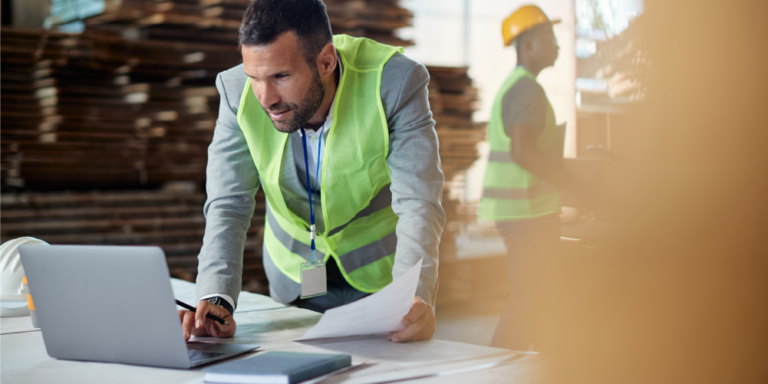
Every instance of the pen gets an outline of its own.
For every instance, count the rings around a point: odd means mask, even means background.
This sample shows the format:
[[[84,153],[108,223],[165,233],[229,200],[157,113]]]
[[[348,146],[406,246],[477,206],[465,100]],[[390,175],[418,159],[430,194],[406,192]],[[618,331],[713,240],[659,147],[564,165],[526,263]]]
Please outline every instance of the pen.
[[[225,325],[230,325],[230,323],[220,318],[209,313],[210,314],[206,314],[206,318],[213,320]],[[196,308],[178,300],[175,300],[177,305],[178,305],[190,311],[195,312],[196,312]]]

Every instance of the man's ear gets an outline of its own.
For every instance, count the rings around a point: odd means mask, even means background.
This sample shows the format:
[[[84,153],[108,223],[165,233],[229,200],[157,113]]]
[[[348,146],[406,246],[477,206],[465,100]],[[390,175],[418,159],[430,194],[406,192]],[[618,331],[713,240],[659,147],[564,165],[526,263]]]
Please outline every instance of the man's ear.
[[[527,37],[520,42],[521,46],[521,51],[524,52],[531,52],[535,50],[534,42],[535,38]]]
[[[324,77],[330,75],[335,71],[338,58],[336,52],[334,45],[328,42],[320,52],[318,56],[316,64],[317,64],[318,71],[321,77]]]

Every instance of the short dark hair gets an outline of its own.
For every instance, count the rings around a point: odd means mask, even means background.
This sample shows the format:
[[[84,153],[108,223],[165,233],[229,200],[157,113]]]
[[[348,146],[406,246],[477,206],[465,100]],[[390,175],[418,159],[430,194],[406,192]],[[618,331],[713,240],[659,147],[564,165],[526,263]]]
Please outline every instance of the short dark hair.
[[[332,33],[325,5],[321,0],[253,0],[245,11],[239,33],[239,46],[257,46],[271,44],[284,32],[291,31],[296,35],[306,61],[313,69],[316,58],[325,45],[332,42]]]

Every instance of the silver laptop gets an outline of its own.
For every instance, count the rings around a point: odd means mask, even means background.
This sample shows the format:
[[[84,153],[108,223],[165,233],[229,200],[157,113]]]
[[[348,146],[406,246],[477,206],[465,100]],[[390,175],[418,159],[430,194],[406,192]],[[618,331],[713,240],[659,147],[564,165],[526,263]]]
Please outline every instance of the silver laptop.
[[[157,247],[119,246],[84,246],[55,245],[51,246],[19,246],[22,263],[29,282],[29,289],[35,303],[36,314],[49,357],[61,359],[108,362],[175,368],[190,368],[250,351],[259,347],[254,345],[199,343],[188,343],[184,340],[171,286],[169,272],[163,251]]]

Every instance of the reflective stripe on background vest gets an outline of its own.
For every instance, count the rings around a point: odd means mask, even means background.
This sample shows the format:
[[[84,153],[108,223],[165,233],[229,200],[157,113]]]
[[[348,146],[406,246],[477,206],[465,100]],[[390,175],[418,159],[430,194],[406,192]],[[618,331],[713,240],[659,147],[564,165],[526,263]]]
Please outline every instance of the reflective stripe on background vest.
[[[483,188],[478,217],[485,220],[496,221],[507,221],[531,218],[560,212],[559,188],[555,185],[538,178],[514,162],[511,153],[511,139],[506,133],[502,117],[503,99],[506,93],[523,77],[527,77],[535,81],[535,77],[524,67],[518,66],[510,74],[503,84],[495,99],[487,131],[487,138],[490,148],[488,162],[483,181]],[[544,131],[537,140],[538,149],[555,157],[563,154],[555,153],[558,149],[558,129],[552,107],[547,99],[547,106]]]
[[[346,280],[355,288],[364,292],[376,292],[392,281],[391,273],[397,241],[395,230],[398,219],[392,210],[389,171],[386,160],[389,149],[389,133],[380,93],[382,68],[395,53],[402,52],[402,48],[385,45],[363,38],[355,38],[345,35],[335,35],[333,41],[342,61],[343,70],[336,93],[333,114],[334,118],[326,139],[320,187],[320,194],[325,232],[316,236],[316,256],[325,260],[333,256]],[[237,117],[258,171],[267,201],[267,215],[264,236],[264,244],[277,268],[288,278],[299,283],[300,264],[310,259],[309,224],[289,210],[281,192],[279,178],[283,166],[293,166],[293,159],[284,159],[290,135],[276,130],[254,95],[249,80],[245,84]]]

